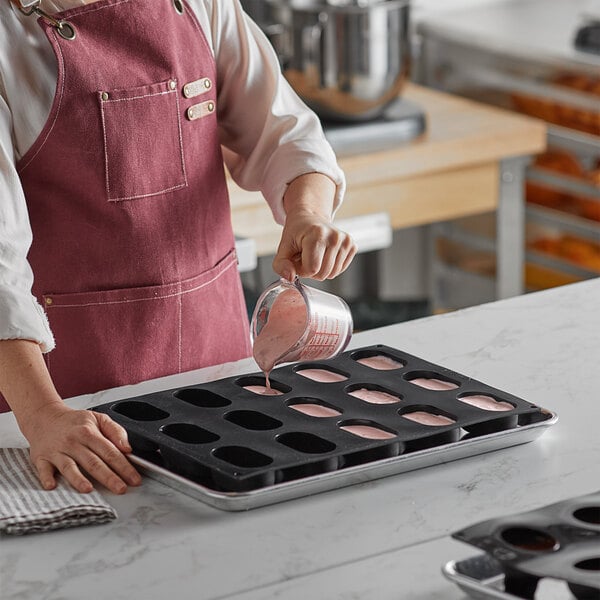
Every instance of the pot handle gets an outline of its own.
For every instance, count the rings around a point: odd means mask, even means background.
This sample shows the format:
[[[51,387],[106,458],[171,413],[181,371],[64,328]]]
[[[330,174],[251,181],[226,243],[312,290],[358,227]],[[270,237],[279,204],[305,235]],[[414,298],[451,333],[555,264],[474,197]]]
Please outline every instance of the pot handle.
[[[303,70],[305,77],[317,87],[325,87],[325,68],[321,46],[323,35],[324,27],[328,19],[327,13],[321,11],[315,24],[303,27],[302,32],[302,44]]]

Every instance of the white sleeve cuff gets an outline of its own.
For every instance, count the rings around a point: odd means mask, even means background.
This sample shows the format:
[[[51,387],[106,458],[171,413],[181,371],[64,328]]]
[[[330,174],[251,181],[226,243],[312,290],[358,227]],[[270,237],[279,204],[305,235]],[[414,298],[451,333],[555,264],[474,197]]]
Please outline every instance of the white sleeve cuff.
[[[282,225],[285,221],[285,212],[283,206],[283,198],[288,186],[295,178],[308,173],[320,173],[329,177],[336,184],[336,193],[334,201],[333,215],[341,204],[345,193],[346,183],[343,172],[337,164],[335,156],[330,146],[322,139],[313,140],[309,139],[300,139],[278,147],[269,160],[262,183],[261,191],[270,207],[276,222]]]
[[[0,286],[0,340],[22,339],[30,340],[38,343],[45,354],[55,347],[55,342],[46,316],[42,308],[34,297],[29,293],[11,289],[5,286]]]

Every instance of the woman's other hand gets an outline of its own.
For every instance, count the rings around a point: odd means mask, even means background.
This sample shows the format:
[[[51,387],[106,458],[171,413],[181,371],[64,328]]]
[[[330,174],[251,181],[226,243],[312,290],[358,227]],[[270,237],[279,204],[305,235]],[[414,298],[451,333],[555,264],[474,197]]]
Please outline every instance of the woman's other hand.
[[[341,273],[348,267],[356,253],[356,246],[350,235],[336,228],[332,222],[332,211],[336,185],[327,176],[317,173],[310,173],[298,177],[290,183],[284,197],[284,206],[286,217],[281,239],[273,264],[273,269],[282,277],[291,281],[296,276],[319,280],[332,279]]]
[[[74,489],[85,494],[93,490],[93,485],[87,475],[100,483],[114,493],[121,494],[125,493],[128,485],[135,486],[140,485],[141,477],[124,455],[132,451],[127,439],[126,431],[107,415],[86,410],[75,410],[63,405],[50,404],[39,411],[34,418],[30,417],[27,427],[27,434],[30,444],[30,458],[37,472],[44,489],[50,490],[56,486],[55,472],[58,470]]]
[[[106,415],[85,410],[75,410],[66,406],[56,391],[45,364],[39,345],[31,340],[0,340],[0,390],[14,412],[18,425],[30,444],[30,458],[45,489],[51,490],[57,485],[55,476],[57,469],[76,490],[86,493],[94,488],[85,473],[117,494],[125,493],[128,485],[140,485],[141,478],[124,454],[131,452],[125,430]]]

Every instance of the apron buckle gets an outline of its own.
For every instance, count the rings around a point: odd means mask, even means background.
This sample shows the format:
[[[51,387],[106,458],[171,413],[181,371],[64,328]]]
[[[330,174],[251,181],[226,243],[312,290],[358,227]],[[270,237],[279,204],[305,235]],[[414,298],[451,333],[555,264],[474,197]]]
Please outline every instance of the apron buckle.
[[[20,0],[19,3],[20,4],[19,9],[22,13],[28,16],[35,14],[41,17],[52,26],[55,27],[60,36],[69,41],[75,39],[76,35],[75,27],[69,22],[64,20],[58,20],[40,8],[41,0]]]

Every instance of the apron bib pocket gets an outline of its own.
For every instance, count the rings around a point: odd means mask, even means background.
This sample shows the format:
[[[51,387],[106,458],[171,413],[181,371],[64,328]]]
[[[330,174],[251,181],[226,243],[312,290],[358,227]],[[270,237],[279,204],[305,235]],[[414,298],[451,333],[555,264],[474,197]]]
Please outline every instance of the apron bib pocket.
[[[124,201],[164,194],[187,186],[182,138],[181,121],[177,81],[173,79],[158,83],[130,88],[113,90],[102,90],[98,92],[102,122],[107,197],[109,201]]]

